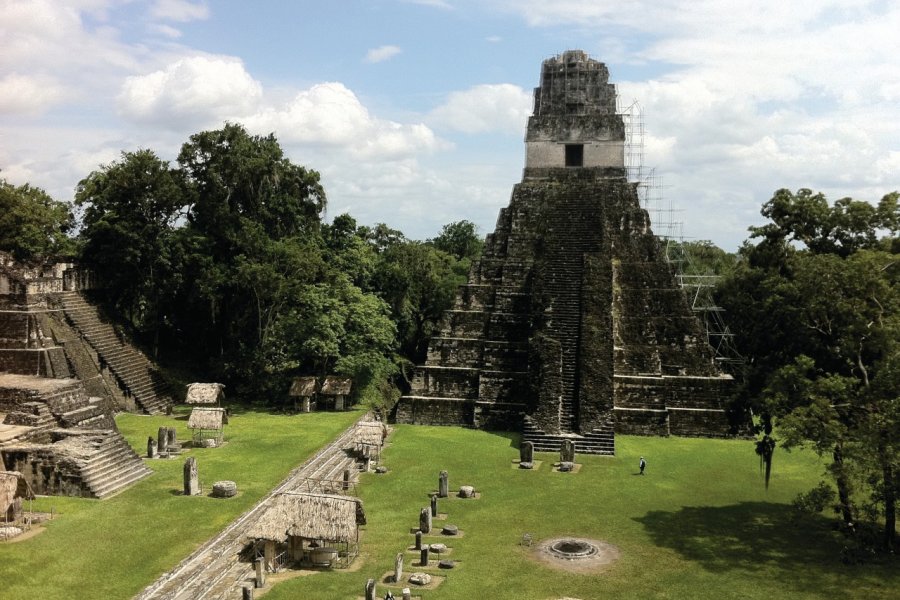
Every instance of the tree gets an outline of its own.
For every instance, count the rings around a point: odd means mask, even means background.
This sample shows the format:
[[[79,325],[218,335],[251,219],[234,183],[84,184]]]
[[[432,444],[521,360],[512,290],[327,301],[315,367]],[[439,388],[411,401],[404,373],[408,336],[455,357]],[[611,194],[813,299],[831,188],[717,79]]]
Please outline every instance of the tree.
[[[761,418],[763,437],[756,448],[762,454],[773,446],[772,425],[777,424],[785,447],[808,445],[831,458],[830,471],[838,490],[839,512],[850,530],[861,517],[857,499],[863,488],[868,489],[871,501],[881,506],[885,519],[884,546],[894,548],[897,487],[897,387],[892,387],[900,335],[900,256],[879,248],[892,248],[891,234],[896,231],[896,194],[887,195],[876,208],[846,198],[829,207],[822,196],[803,189],[795,195],[781,189],[762,211],[774,222],[752,230],[759,243],[741,248],[746,259],[720,290],[720,301],[734,318],[731,323],[738,335],[738,343],[750,360],[742,398]]]
[[[469,221],[463,220],[444,225],[439,235],[428,241],[432,246],[453,256],[458,260],[473,259],[481,255],[484,242],[477,232],[477,226]]]
[[[192,339],[203,345],[207,355],[223,357],[228,364],[239,365],[244,355],[268,339],[269,328],[276,322],[298,285],[314,282],[321,277],[320,217],[325,208],[325,194],[316,172],[294,164],[287,159],[274,136],[252,136],[240,125],[228,124],[223,129],[195,134],[182,148],[178,158],[190,194],[186,230],[179,238],[184,274],[179,306],[183,318],[179,325],[183,331],[194,331]]]
[[[185,204],[184,183],[179,172],[173,170],[150,150],[122,153],[121,160],[105,165],[79,182],[74,202],[84,209],[81,236],[82,244],[81,258],[103,281],[110,302],[120,315],[127,315],[133,327],[153,329],[156,343],[164,311],[162,294],[172,281],[174,268],[171,249],[173,228]]]
[[[27,184],[16,186],[0,178],[0,249],[11,253],[17,260],[28,261],[60,256],[69,257],[75,252],[75,246],[68,234],[73,230],[74,218],[67,204],[53,200],[44,190]]]
[[[450,255],[428,244],[412,241],[394,245],[382,253],[375,279],[378,283],[378,292],[391,308],[391,313],[396,323],[401,353],[412,362],[419,363],[424,360],[429,338],[436,332],[444,311],[451,307],[458,287],[466,282],[466,270],[460,269],[460,262]]]

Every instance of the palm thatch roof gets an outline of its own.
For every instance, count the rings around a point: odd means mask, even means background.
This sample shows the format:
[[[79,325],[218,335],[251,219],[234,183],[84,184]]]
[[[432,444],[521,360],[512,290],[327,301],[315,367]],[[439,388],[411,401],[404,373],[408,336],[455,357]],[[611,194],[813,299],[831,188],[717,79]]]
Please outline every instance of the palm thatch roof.
[[[256,523],[252,525],[246,535],[248,540],[270,540],[282,543],[290,537],[299,537],[324,540],[332,542],[357,542],[357,526],[366,522],[361,500],[354,497],[329,494],[320,494],[300,492],[286,492],[273,497],[269,506]]]
[[[355,443],[376,446],[381,446],[386,433],[386,427],[383,422],[375,421],[361,421],[356,426],[354,430],[353,437]]]
[[[192,429],[213,430],[222,430],[224,425],[225,408],[194,407],[189,417],[188,427]]]
[[[11,471],[0,471],[0,514],[4,514],[14,502],[16,498],[33,499],[34,495],[29,490],[25,479],[19,472]]]
[[[224,385],[220,383],[192,383],[187,386],[187,391],[185,401],[188,404],[217,404],[220,400],[224,398]]]
[[[317,392],[317,385],[316,378],[312,376],[304,376],[302,377],[298,377],[293,380],[291,387],[288,394],[293,397],[311,397]]]
[[[352,379],[348,378],[333,376],[327,376],[324,380],[321,387],[321,394],[326,395],[349,395],[352,387]]]

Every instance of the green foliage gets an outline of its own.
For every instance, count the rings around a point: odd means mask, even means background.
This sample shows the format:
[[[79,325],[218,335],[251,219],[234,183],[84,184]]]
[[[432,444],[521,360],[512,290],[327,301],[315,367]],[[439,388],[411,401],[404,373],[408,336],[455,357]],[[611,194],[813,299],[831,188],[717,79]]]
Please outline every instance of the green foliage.
[[[444,225],[440,234],[428,242],[439,250],[454,256],[457,260],[477,258],[481,254],[484,243],[483,238],[478,235],[477,226],[470,221],[464,220]]]
[[[0,250],[9,252],[19,261],[35,261],[45,258],[70,257],[76,249],[73,240],[68,236],[74,226],[74,218],[67,204],[53,200],[44,190],[26,184],[19,187],[9,183],[4,179],[0,179]]]
[[[109,299],[119,314],[127,316],[134,327],[151,329],[156,333],[161,325],[163,300],[161,294],[171,283],[176,267],[173,263],[172,248],[173,227],[184,204],[185,191],[179,173],[170,169],[168,163],[159,159],[152,151],[143,150],[131,153],[123,153],[120,161],[111,163],[92,173],[78,184],[74,202],[83,209],[81,240],[82,244],[81,261],[98,275],[105,284]]]
[[[804,189],[794,194],[781,189],[762,209],[772,223],[752,229],[754,238],[762,238],[755,246],[748,242],[741,251],[745,259],[719,289],[720,302],[729,312],[739,347],[749,359],[742,399],[769,432],[776,421],[784,446],[809,446],[831,459],[830,472],[837,486],[840,511],[849,533],[862,530],[848,525],[862,519],[876,519],[879,515],[860,508],[874,498],[884,518],[884,547],[893,548],[895,536],[896,474],[900,468],[900,445],[896,390],[900,343],[900,257],[884,249],[895,248],[891,236],[897,232],[897,194],[889,194],[876,206],[844,198],[830,207],[823,196]]]
[[[818,485],[807,492],[803,492],[797,495],[793,502],[794,509],[800,514],[810,515],[823,512],[834,501],[835,497],[835,491],[830,485],[821,480]]]
[[[389,305],[396,323],[402,353],[415,362],[422,362],[426,351],[428,340],[436,331],[444,311],[451,307],[458,287],[466,282],[467,266],[448,254],[428,244],[415,241],[396,244],[386,249],[381,255],[376,275],[379,293]]]

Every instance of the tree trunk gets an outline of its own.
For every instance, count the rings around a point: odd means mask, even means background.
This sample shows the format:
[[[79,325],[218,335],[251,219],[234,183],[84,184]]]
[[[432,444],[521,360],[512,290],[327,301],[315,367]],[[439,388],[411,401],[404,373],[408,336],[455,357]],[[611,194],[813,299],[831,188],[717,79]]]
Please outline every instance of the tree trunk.
[[[884,533],[884,543],[885,549],[889,552],[893,552],[896,544],[896,497],[894,473],[885,448],[881,443],[879,450],[879,455],[882,465],[883,473],[884,495],[885,526]]]
[[[844,470],[842,443],[840,442],[835,445],[833,452],[833,466],[835,479],[838,491],[840,511],[845,524],[849,525],[853,525],[853,517],[852,506],[850,498],[850,487],[848,479]]]

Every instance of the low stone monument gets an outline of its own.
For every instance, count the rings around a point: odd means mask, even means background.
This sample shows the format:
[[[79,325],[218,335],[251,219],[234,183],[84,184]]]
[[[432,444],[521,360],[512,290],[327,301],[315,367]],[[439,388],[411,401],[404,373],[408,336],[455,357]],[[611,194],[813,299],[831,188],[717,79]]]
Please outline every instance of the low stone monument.
[[[255,580],[255,587],[260,588],[264,587],[266,578],[265,562],[264,558],[257,558],[254,562],[256,575]]]
[[[411,593],[410,588],[403,588],[401,592],[402,596],[402,600],[411,600]]]
[[[401,552],[396,555],[395,562],[395,567],[393,579],[394,583],[399,583],[402,581],[403,571],[404,553]]]
[[[560,452],[560,462],[575,462],[575,442],[572,440],[564,440],[561,445]]]
[[[200,494],[200,489],[197,463],[196,458],[190,457],[185,460],[183,471],[183,487],[184,495],[191,496]]]
[[[168,427],[160,427],[158,430],[158,451],[161,455],[167,452],[168,444]]]
[[[429,544],[430,551],[436,554],[441,554],[446,552],[447,548],[446,544],[440,543]]]
[[[157,454],[157,442],[152,436],[148,436],[147,449],[147,454],[148,458],[156,458]]]
[[[442,527],[441,534],[449,536],[454,536],[458,535],[458,528],[456,525],[448,524]]]
[[[461,486],[458,494],[460,498],[475,498],[475,491],[473,486]]]
[[[376,580],[371,578],[367,580],[365,587],[365,600],[380,600],[377,598],[376,585]]]
[[[430,574],[419,572],[414,573],[410,574],[408,581],[413,584],[423,586],[427,585],[431,582],[432,578]]]
[[[426,534],[431,532],[432,524],[432,519],[431,512],[429,507],[423,507],[420,512],[420,520],[419,529],[421,532]]]
[[[574,471],[575,463],[567,461],[559,463],[558,472],[569,472]]]
[[[533,456],[534,452],[534,442],[526,441],[521,443],[520,450],[520,460],[519,467],[525,469],[532,469],[534,460]]]
[[[451,569],[455,567],[455,561],[448,559],[443,559],[439,561],[438,566],[441,569]]]
[[[219,481],[214,483],[212,489],[212,496],[218,498],[229,498],[235,496],[237,493],[237,487],[235,481]]]
[[[443,498],[447,498],[449,494],[448,471],[442,470],[439,475],[439,486],[438,497]]]

